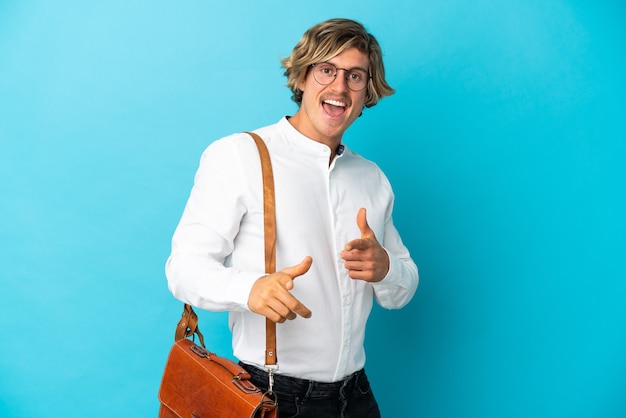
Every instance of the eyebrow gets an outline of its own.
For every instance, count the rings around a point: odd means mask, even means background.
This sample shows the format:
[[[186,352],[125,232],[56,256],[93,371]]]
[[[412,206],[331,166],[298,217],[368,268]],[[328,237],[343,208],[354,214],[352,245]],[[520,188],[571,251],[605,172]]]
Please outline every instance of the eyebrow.
[[[369,70],[361,67],[344,68],[340,67],[336,64],[330,61],[324,61],[324,63],[327,63],[333,65],[335,68],[342,69],[350,71],[356,70],[360,70],[365,72],[369,74]]]

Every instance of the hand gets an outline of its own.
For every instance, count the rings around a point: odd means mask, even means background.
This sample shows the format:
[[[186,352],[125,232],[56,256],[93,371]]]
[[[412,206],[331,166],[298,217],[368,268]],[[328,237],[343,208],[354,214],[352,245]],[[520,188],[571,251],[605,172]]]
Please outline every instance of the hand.
[[[365,209],[361,208],[357,214],[357,224],[361,232],[361,238],[353,240],[347,243],[340,256],[345,260],[344,266],[349,272],[349,276],[353,279],[363,280],[371,282],[376,282],[380,281],[387,275],[389,268],[389,258],[387,253],[379,243],[376,238],[374,233],[370,228],[367,222]]]
[[[274,322],[282,323],[288,320],[293,320],[299,315],[305,318],[309,318],[312,312],[289,292],[294,286],[294,279],[308,271],[312,263],[312,258],[308,256],[299,264],[282,270],[257,279],[253,286],[249,297],[248,304],[251,311],[264,316]]]

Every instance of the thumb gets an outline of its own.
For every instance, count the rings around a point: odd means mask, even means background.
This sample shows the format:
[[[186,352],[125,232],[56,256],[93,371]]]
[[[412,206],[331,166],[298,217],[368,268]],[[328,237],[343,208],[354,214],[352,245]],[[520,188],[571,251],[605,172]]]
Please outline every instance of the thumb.
[[[364,239],[374,236],[373,232],[369,226],[366,216],[366,208],[360,208],[357,214],[356,222],[358,227],[361,232],[361,238]]]
[[[312,264],[312,257],[307,256],[298,264],[294,266],[288,267],[282,270],[286,274],[290,276],[293,279],[306,273],[310,268]]]

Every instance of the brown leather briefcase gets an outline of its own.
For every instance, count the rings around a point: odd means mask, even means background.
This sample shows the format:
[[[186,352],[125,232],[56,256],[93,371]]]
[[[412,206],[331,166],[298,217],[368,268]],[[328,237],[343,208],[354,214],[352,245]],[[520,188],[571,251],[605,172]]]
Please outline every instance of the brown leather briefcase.
[[[170,352],[159,393],[160,407],[159,418],[181,417],[216,418],[248,418],[275,417],[275,402],[266,396],[254,385],[249,381],[250,375],[235,362],[209,352],[202,347],[187,339],[182,339],[175,343]]]

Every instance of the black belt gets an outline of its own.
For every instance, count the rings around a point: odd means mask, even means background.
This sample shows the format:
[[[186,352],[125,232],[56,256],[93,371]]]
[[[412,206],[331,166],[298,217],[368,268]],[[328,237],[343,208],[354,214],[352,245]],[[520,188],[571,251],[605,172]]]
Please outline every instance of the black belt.
[[[364,374],[364,370],[362,369],[342,380],[335,382],[326,383],[292,377],[279,374],[274,374],[274,391],[280,396],[293,396],[299,398],[338,400],[340,397],[343,388],[345,394],[350,393],[354,388],[359,377]],[[240,362],[240,364],[251,376],[251,380],[256,386],[265,391],[268,387],[268,373],[264,370],[254,366]]]

